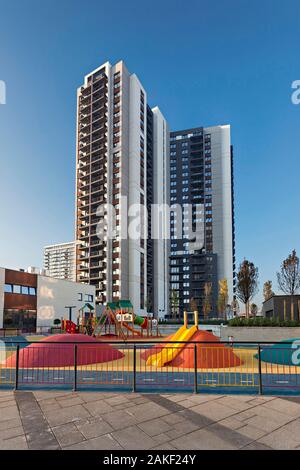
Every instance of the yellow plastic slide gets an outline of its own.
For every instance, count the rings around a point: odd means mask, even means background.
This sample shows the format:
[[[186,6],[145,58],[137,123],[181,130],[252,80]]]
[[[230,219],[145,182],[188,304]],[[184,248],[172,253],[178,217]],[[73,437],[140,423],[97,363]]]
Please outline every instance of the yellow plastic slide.
[[[198,330],[197,326],[194,326],[188,329],[183,325],[170,339],[172,341],[179,341],[178,343],[167,343],[160,352],[152,354],[147,361],[147,365],[162,367],[166,364],[172,361],[180,352],[185,345],[185,343],[180,342],[183,341],[189,341],[192,337]]]

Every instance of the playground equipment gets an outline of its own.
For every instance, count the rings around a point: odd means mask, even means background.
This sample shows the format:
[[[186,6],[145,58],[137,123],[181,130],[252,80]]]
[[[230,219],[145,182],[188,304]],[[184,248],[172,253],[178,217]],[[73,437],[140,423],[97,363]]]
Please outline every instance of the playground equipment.
[[[131,335],[134,337],[154,336],[159,336],[158,323],[156,319],[149,318],[151,316],[143,317],[135,314],[132,304],[129,300],[121,300],[117,302],[109,302],[103,311],[99,319],[95,325],[93,333],[94,336],[107,335],[111,335],[112,334],[125,340]]]
[[[273,345],[263,345],[261,348],[261,354],[260,352],[261,361],[273,364],[293,366],[300,366],[300,338],[289,338]],[[254,357],[258,359],[257,353]]]
[[[167,343],[165,347],[157,354],[150,355],[147,361],[147,365],[150,365],[162,367],[173,360],[180,352],[184,348],[185,344],[183,341],[189,341],[198,330],[198,312],[194,312],[194,319],[195,323],[194,326],[189,329],[187,328],[188,322],[187,312],[184,312],[184,325],[171,337],[172,343]],[[175,343],[172,342],[175,341]]]
[[[172,366],[186,368],[194,368],[196,355],[198,367],[203,369],[212,368],[224,368],[240,366],[243,363],[239,357],[234,353],[232,348],[221,344],[219,338],[211,333],[203,330],[198,330],[198,312],[194,312],[194,325],[188,329],[188,321],[187,314],[185,311],[184,316],[184,324],[175,334],[168,337],[163,344],[157,345],[152,348],[145,351],[141,356],[146,362],[147,366],[158,367]]]
[[[74,365],[74,343],[77,343],[77,365],[97,364],[114,361],[124,357],[123,353],[106,342],[100,342],[95,338],[80,334],[73,335],[71,334],[58,334],[49,336],[38,342],[30,343],[24,348],[20,350],[19,355],[18,364],[20,368],[70,367]],[[5,364],[8,367],[16,367],[17,355],[15,351],[11,356],[6,359]]]

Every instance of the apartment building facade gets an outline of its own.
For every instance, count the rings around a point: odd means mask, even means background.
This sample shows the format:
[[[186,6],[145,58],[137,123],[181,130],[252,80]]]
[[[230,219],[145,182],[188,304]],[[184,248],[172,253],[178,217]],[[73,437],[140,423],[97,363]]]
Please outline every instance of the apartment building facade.
[[[171,213],[170,289],[171,295],[171,315],[182,315],[184,310],[188,311],[197,308],[202,315],[204,307],[205,287],[212,291],[208,294],[212,308],[212,313],[217,314],[218,280],[226,279],[228,284],[229,301],[233,300],[235,289],[235,242],[234,219],[233,162],[233,153],[230,138],[230,125],[203,128],[202,127],[171,132],[170,137],[170,205],[179,204],[182,208],[183,219],[176,220],[176,213]],[[198,227],[202,232],[202,243],[198,246],[189,241],[189,237],[181,226],[182,220],[186,226],[190,223],[194,231]],[[182,233],[182,238],[178,238],[178,231]],[[191,204],[191,212],[186,208]]]
[[[158,108],[150,108],[147,101],[147,94],[136,74],[130,74],[122,60],[114,65],[107,62],[86,76],[77,94],[77,147],[76,170],[76,280],[95,286],[97,301],[103,303],[129,298],[137,312],[153,311],[163,317],[167,312],[168,300],[168,240],[162,240],[155,242],[148,237],[151,224],[151,212],[136,211],[139,205],[148,209],[157,202],[169,203],[168,176],[166,170],[169,164],[168,131],[167,123]],[[115,216],[114,234],[105,231],[112,222],[108,214],[111,207]],[[132,226],[133,218],[142,236],[128,236],[129,230]],[[164,178],[164,189],[161,185],[161,166],[165,167]]]
[[[61,279],[76,281],[76,242],[68,242],[64,243],[49,245],[44,247],[44,268],[49,276]]]

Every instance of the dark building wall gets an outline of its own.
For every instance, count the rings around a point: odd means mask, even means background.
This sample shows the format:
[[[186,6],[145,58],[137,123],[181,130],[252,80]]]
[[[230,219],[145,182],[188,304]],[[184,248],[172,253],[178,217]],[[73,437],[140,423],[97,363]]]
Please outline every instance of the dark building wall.
[[[270,318],[276,318],[280,320],[284,320],[284,304],[286,304],[286,319],[291,321],[292,317],[292,301],[294,305],[294,319],[299,321],[300,317],[299,313],[300,309],[300,295],[291,296],[287,295],[278,296],[274,296],[269,299],[263,303],[262,313],[265,317]]]
[[[172,229],[176,224],[174,214],[171,214],[171,242],[170,269],[170,290],[172,299],[172,291],[177,291],[179,299],[179,314],[183,316],[183,310],[191,310],[191,303],[197,305],[199,313],[203,314],[204,283],[212,283],[212,303],[213,311],[216,312],[218,290],[217,255],[213,253],[213,243],[211,215],[211,194],[207,189],[211,188],[211,170],[207,170],[210,166],[210,138],[204,134],[203,127],[188,129],[183,131],[171,132],[170,137],[170,205],[177,204],[183,208],[184,204],[192,204],[192,213],[193,231],[195,227],[196,220],[199,216],[196,211],[196,204],[203,204],[208,203],[203,215],[204,233],[204,247],[191,254],[188,248],[187,239],[173,239],[175,233]]]

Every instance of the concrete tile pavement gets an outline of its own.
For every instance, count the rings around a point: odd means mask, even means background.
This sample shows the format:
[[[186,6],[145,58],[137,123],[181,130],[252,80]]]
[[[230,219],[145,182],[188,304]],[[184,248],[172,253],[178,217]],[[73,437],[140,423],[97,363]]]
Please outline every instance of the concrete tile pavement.
[[[285,397],[259,397],[242,395],[184,394],[145,394],[88,392],[44,391],[28,392],[22,391],[14,392],[0,391],[0,449],[62,449],[133,450],[137,449],[170,450],[234,449],[257,450],[280,449],[300,449],[300,399]]]

